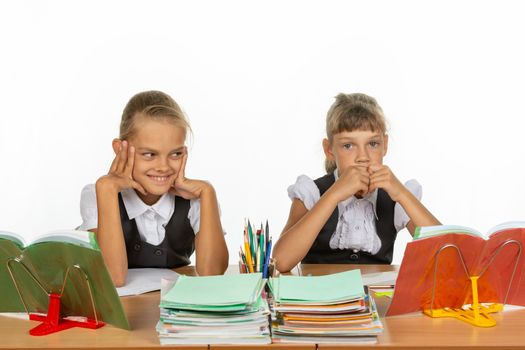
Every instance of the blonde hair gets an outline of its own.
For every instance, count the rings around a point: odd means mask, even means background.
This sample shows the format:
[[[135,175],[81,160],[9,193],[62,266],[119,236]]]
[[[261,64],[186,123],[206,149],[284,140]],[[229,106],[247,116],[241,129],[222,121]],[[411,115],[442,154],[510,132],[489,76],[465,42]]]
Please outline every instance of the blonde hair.
[[[387,129],[386,121],[382,109],[374,98],[362,93],[345,94],[340,93],[334,98],[336,99],[328,111],[326,121],[326,132],[329,142],[332,143],[334,135],[343,131],[366,130],[376,132],[378,131],[386,135]],[[337,167],[334,160],[325,159],[325,168],[327,173],[333,173]]]
[[[191,132],[191,128],[184,114],[178,104],[168,95],[160,91],[151,90],[153,91],[146,91],[135,94],[127,103],[123,111],[120,126],[120,139],[123,140],[131,138],[135,131],[135,123],[138,118],[151,118],[155,119],[166,118],[175,125],[182,128],[185,134],[189,131]]]

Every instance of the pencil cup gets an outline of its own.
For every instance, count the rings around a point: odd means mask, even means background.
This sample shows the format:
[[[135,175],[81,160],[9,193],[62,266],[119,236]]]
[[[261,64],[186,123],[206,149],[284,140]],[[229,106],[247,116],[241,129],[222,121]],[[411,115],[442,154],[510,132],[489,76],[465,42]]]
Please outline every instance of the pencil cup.
[[[245,263],[241,261],[240,260],[238,264],[239,266],[239,272],[241,273],[262,272],[263,274],[263,278],[273,277],[274,276],[275,268],[275,261],[273,258],[269,258],[268,266],[264,268],[257,270],[252,264],[251,268]]]

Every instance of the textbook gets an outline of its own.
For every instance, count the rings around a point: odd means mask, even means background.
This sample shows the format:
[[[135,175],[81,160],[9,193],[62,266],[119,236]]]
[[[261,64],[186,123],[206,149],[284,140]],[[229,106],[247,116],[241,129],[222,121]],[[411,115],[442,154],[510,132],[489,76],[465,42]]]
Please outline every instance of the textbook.
[[[46,315],[50,301],[50,294],[63,294],[60,298],[60,316],[95,318],[120,328],[129,329],[129,324],[118,295],[107,270],[93,232],[70,230],[61,230],[35,236],[32,240],[26,241],[21,235],[10,232],[0,231],[0,312],[26,312]]]
[[[476,279],[478,302],[484,303],[511,304],[525,306],[525,222],[507,222],[496,226],[484,234],[471,228],[460,226],[443,225],[417,228],[412,242],[407,245],[396,283],[393,300],[386,315],[394,315],[425,310],[460,308],[474,303],[472,275]]]

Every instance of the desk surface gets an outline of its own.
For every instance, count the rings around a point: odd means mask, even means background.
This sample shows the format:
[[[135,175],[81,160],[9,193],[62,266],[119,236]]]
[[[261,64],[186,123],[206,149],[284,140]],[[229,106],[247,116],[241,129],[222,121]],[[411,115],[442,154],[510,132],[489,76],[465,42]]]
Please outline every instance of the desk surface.
[[[478,328],[457,320],[449,319],[432,319],[421,314],[413,314],[401,316],[382,318],[385,330],[378,338],[378,342],[375,346],[399,349],[408,347],[412,350],[432,347],[451,349],[479,348],[510,349],[525,348],[525,309],[508,311],[493,315],[497,322],[497,326],[492,328]],[[159,291],[137,296],[123,297],[122,301],[133,330],[129,331],[118,329],[109,325],[96,330],[80,329],[76,328],[41,337],[30,336],[28,332],[37,322],[0,316],[0,349],[43,348],[66,349],[83,349],[94,348],[117,349],[121,348],[136,349],[147,349],[161,347],[154,327],[159,318]],[[294,273],[318,275],[339,272],[357,266],[355,265],[305,265]],[[315,344],[307,345],[291,345],[273,344],[268,346],[253,346],[253,348],[272,347],[270,348],[316,349]],[[369,265],[360,267],[364,273],[392,270],[397,267],[389,266]],[[380,315],[384,315],[390,299],[386,297],[376,298]],[[180,273],[193,274],[193,267],[186,267],[176,270]],[[210,346],[210,348],[232,348],[241,349],[243,346]],[[319,345],[319,349],[341,348],[341,346]],[[208,349],[209,346],[177,347],[177,348]],[[229,268],[228,273],[237,273],[237,268],[233,266]],[[371,346],[351,346],[352,349],[367,348]],[[168,345],[161,348],[170,348]]]

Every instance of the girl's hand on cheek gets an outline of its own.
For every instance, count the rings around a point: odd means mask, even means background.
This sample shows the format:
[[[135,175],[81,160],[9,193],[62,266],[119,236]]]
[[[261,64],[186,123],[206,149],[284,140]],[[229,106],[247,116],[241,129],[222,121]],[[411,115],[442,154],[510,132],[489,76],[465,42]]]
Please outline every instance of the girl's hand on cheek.
[[[128,188],[133,188],[145,195],[147,195],[147,193],[143,187],[138,182],[134,181],[132,176],[135,157],[135,148],[126,141],[124,140],[121,144],[119,152],[116,155],[112,163],[108,174],[98,180],[102,182],[111,185],[119,192]]]
[[[381,188],[387,192],[392,199],[392,200],[397,201],[402,192],[406,189],[405,188],[393,173],[388,166],[382,165],[371,165],[368,169],[370,176],[370,183],[369,192],[371,192],[378,188]]]
[[[211,186],[205,181],[189,179],[185,177],[185,169],[187,161],[188,155],[189,154],[185,153],[182,159],[182,163],[174,183],[170,189],[170,193],[188,200],[200,198],[203,192]]]

